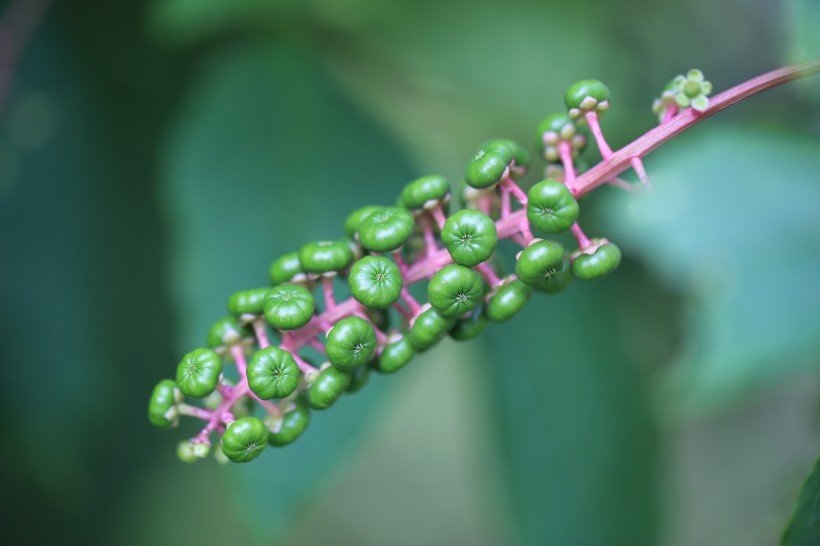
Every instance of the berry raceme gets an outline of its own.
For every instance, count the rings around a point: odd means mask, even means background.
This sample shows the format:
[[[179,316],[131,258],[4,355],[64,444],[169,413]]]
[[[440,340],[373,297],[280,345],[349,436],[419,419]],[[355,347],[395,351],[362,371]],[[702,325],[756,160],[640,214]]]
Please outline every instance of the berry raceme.
[[[632,167],[644,184],[649,184],[641,159],[662,142],[709,115],[759,91],[800,76],[820,72],[820,62],[773,71],[706,100],[712,87],[696,69],[672,81],[666,91],[659,127],[614,153],[603,138],[597,115],[609,108],[610,90],[599,80],[583,80],[570,86],[564,98],[568,110],[547,116],[537,127],[537,154],[546,160],[548,177],[524,191],[518,182],[530,168],[530,153],[511,139],[494,139],[483,144],[465,167],[464,209],[449,214],[451,187],[445,178],[431,174],[406,184],[393,206],[368,205],[351,213],[343,225],[344,239],[312,242],[273,261],[268,272],[272,286],[242,291],[229,296],[227,307],[231,315],[216,322],[207,335],[208,348],[199,348],[183,356],[174,379],[162,379],[153,390],[148,407],[149,422],[160,428],[176,428],[182,415],[201,419],[206,425],[194,438],[180,443],[176,454],[186,463],[207,457],[214,439],[220,445],[213,452],[218,462],[251,462],[269,447],[280,447],[296,441],[308,428],[312,410],[323,410],[366,385],[371,371],[391,375],[406,366],[416,354],[428,350],[447,336],[459,341],[476,338],[490,323],[511,320],[529,301],[533,292],[551,294],[566,289],[572,278],[586,282],[612,273],[621,262],[621,251],[605,237],[589,238],[580,227],[578,198],[605,183],[626,184],[616,176]],[[520,247],[512,275],[503,275],[496,254],[497,242],[507,238]],[[603,161],[587,171],[581,155],[588,142],[581,126],[588,125]],[[558,241],[533,237],[533,231],[550,236],[570,231],[578,247],[568,253]],[[410,286],[426,280],[428,303],[420,303],[410,294]],[[337,302],[334,284],[344,280],[353,296]],[[228,381],[223,370],[228,368],[238,380]],[[324,363],[310,362],[319,354]]]

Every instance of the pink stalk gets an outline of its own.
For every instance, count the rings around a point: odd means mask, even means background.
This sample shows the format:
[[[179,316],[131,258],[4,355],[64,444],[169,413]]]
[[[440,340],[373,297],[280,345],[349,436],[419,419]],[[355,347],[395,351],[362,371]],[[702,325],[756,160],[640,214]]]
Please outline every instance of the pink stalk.
[[[440,203],[430,210],[430,212],[437,225],[440,231],[443,228],[446,222],[446,218],[441,204]]]
[[[419,314],[421,306],[409,292],[406,285],[402,287],[401,296],[402,299],[408,307],[412,316],[414,316]]]
[[[487,281],[491,288],[496,286],[500,284],[501,282],[500,278],[496,274],[496,273],[486,262],[478,264],[475,268]]]
[[[531,244],[534,238],[532,234],[529,222],[527,219],[521,221],[519,225],[523,241],[521,241],[522,246],[525,248]]]
[[[324,355],[325,353],[325,346],[317,338],[313,338],[309,340],[308,339],[307,345],[308,345],[319,352]]]
[[[421,216],[420,219],[425,246],[425,253],[428,257],[437,250],[438,247],[436,242],[435,237],[430,221],[429,217],[425,216]]]
[[[393,252],[392,255],[402,277],[405,275],[407,269],[407,265],[404,260],[402,256],[401,250],[400,249]]]
[[[663,114],[663,119],[662,117],[661,124],[668,123],[678,112],[678,105],[672,101],[671,103],[667,104]]]
[[[267,334],[265,326],[265,322],[263,318],[259,318],[253,322],[253,328],[260,350],[270,346],[270,342],[267,337]]]
[[[500,196],[500,216],[502,219],[507,217],[511,212],[510,191],[504,186],[499,184]]]
[[[239,344],[235,344],[230,347],[231,354],[235,362],[240,378],[245,378],[246,374],[246,360],[242,346]]]
[[[206,421],[210,421],[212,417],[212,412],[206,409],[188,405],[189,404],[179,403],[176,407],[180,415],[192,416]]]
[[[599,123],[597,112],[593,110],[585,113],[585,118],[592,132],[603,159],[606,160],[613,155],[613,153],[606,141],[602,133]]]
[[[630,163],[637,174],[641,182],[646,186],[650,186],[650,182],[644,167],[642,161],[639,157],[634,157],[630,159]]]
[[[510,178],[508,176],[502,180],[500,184],[502,188],[506,188],[519,202],[522,206],[526,206],[528,198],[526,193],[522,190],[518,184]]]
[[[410,311],[405,308],[400,302],[393,303],[393,308],[398,312],[405,321],[409,321],[409,319],[414,315]]]
[[[581,250],[584,250],[593,245],[590,240],[584,233],[577,222],[572,226],[571,230],[577,241]]]
[[[576,175],[572,158],[571,143],[565,140],[561,140],[558,145],[558,150],[564,170],[564,178],[563,182],[566,183],[575,179]]]
[[[486,196],[482,195],[478,201],[478,209],[482,212],[488,216],[491,216],[493,205],[493,200],[491,196],[487,195]]]
[[[628,182],[616,176],[615,178],[607,182],[609,184],[615,187],[617,187],[626,191],[633,191],[636,189]]]
[[[322,282],[323,292],[325,307],[326,310],[331,311],[336,307],[336,303],[333,288],[333,278],[329,276],[322,276]]]

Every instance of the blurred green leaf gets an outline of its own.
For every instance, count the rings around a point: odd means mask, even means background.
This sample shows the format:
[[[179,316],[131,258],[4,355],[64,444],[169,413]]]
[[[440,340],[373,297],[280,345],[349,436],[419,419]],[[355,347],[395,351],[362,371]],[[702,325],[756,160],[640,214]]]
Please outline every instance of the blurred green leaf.
[[[820,543],[820,461],[819,459],[803,486],[791,521],[783,534],[781,546],[814,546]]]
[[[509,322],[489,328],[487,336],[492,342],[487,371],[492,389],[487,398],[494,406],[502,450],[506,456],[505,469],[512,492],[514,512],[526,544],[590,545],[595,544],[634,546],[657,544],[659,509],[658,494],[659,438],[648,395],[648,377],[637,363],[654,358],[654,353],[641,340],[660,333],[666,322],[661,319],[653,322],[634,316],[635,296],[641,290],[651,291],[652,283],[627,266],[607,279],[589,284],[577,282],[567,293],[550,297],[535,294],[526,309]]]
[[[169,143],[165,193],[172,236],[171,292],[176,302],[181,332],[178,350],[180,354],[202,344],[209,325],[225,314],[227,297],[234,291],[267,285],[267,265],[280,254],[294,250],[312,239],[341,237],[343,221],[348,212],[366,203],[392,203],[402,183],[413,177],[395,146],[337,94],[311,58],[284,44],[265,45],[253,44],[231,49],[206,63]],[[284,449],[273,449],[249,465],[230,465],[226,471],[236,476],[238,506],[252,533],[264,542],[343,459],[366,417],[372,416],[385,382],[341,399],[329,412],[314,412],[308,432],[295,444]]]
[[[666,379],[682,409],[703,410],[788,375],[818,369],[820,291],[808,289],[820,276],[820,222],[816,221],[820,190],[816,175],[820,166],[820,139],[751,129],[710,127],[708,131],[685,135],[648,160],[647,165],[656,183],[652,193],[628,197],[629,206],[619,206],[620,196],[610,201],[606,211],[613,239],[634,254],[639,255],[667,285],[690,296],[690,304],[685,319],[685,346]]]

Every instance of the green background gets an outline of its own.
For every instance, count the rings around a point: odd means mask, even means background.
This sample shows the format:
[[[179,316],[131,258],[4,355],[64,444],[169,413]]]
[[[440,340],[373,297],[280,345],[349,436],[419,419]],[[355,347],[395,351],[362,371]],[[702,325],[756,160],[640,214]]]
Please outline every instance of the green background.
[[[628,195],[606,187],[584,201],[581,220],[588,233],[607,236],[621,246],[626,260],[614,275],[554,297],[535,297],[522,314],[468,344],[444,343],[395,376],[373,378],[365,391],[318,415],[301,441],[246,465],[182,464],[173,456],[176,442],[196,432],[193,422],[169,432],[152,429],[144,413],[153,384],[173,374],[180,355],[200,345],[233,291],[264,285],[269,262],[313,239],[340,236],[346,213],[366,203],[391,203],[407,180],[439,172],[460,188],[465,160],[489,137],[510,137],[532,147],[538,120],[561,107],[564,88],[578,78],[599,77],[612,89],[611,107],[601,123],[616,149],[652,127],[651,100],[668,80],[691,67],[701,68],[718,91],[782,64],[820,57],[816,32],[820,14],[811,0],[550,2],[168,0],[54,2],[10,70],[13,76],[0,109],[0,402],[3,535],[16,544],[352,544],[761,545],[775,543],[788,519],[801,482],[817,455],[820,352],[820,79],[796,82],[753,98],[676,138],[645,161],[656,190]],[[524,185],[538,181],[538,161]]]

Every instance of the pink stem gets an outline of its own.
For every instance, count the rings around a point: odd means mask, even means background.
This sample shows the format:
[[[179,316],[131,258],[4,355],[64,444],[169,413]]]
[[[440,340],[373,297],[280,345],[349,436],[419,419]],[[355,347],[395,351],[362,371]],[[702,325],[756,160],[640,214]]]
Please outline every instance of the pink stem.
[[[500,284],[501,280],[487,263],[481,263],[474,267],[487,281],[490,287],[494,287]]]
[[[628,182],[618,177],[617,177],[607,182],[607,183],[613,186],[617,187],[626,191],[634,191],[635,188]]]
[[[213,415],[212,411],[206,409],[188,405],[189,404],[177,404],[177,410],[180,415],[192,416],[206,421],[210,421]]]
[[[569,141],[563,140],[559,142],[558,147],[559,154],[564,168],[564,184],[568,183],[575,179],[576,175],[572,158],[571,145]]]
[[[432,208],[430,212],[437,225],[440,231],[443,228],[446,222],[446,218],[441,204],[437,204],[434,208]]]
[[[311,347],[319,352],[324,355],[325,353],[325,346],[318,339],[314,338],[311,339],[306,343]]]
[[[482,212],[488,216],[492,216],[493,201],[491,195],[482,195],[478,201],[478,209]]]
[[[246,360],[242,346],[239,344],[235,344],[230,347],[231,354],[235,362],[238,372],[240,376],[240,381],[246,381],[246,366],[247,368]]]
[[[317,368],[309,364],[300,357],[296,351],[289,351],[300,369],[303,375],[304,374],[317,371]]]
[[[606,160],[610,158],[613,154],[602,133],[596,111],[592,110],[585,113],[585,118],[592,132],[603,159]]]
[[[529,221],[525,219],[521,221],[519,225],[523,241],[521,241],[522,246],[525,248],[531,244],[534,238],[530,228]]]
[[[399,302],[393,303],[393,308],[398,312],[405,321],[409,321],[410,318],[412,318],[413,314],[412,312],[404,308],[404,306]]]
[[[667,104],[662,117],[661,124],[667,123],[677,114],[678,110],[678,105],[673,102]]]
[[[642,162],[641,158],[637,157],[630,158],[630,163],[637,174],[641,182],[646,186],[650,186],[650,182]]]
[[[415,316],[420,312],[421,306],[409,292],[406,286],[402,286],[401,297],[410,310],[411,315]]]
[[[517,199],[522,206],[526,206],[528,198],[526,193],[520,188],[516,182],[511,179],[512,178],[506,177],[501,182],[501,187],[508,189],[511,194]]]
[[[672,118],[669,122],[656,127],[615,153],[610,157],[584,173],[571,183],[566,184],[576,197],[584,195],[622,173],[631,166],[631,158],[636,157],[642,158],[665,142],[686,129],[724,109],[742,100],[762,91],[798,78],[820,73],[820,60],[797,65],[781,68],[753,78],[711,98],[709,106],[704,112],[697,112],[690,108],[684,110]]]
[[[332,311],[336,307],[336,303],[333,288],[333,278],[328,276],[322,276],[322,283],[325,306],[325,310]]]
[[[260,318],[253,322],[253,327],[256,338],[260,349],[263,349],[271,345],[268,339],[266,331],[264,319]]]
[[[425,255],[428,257],[435,253],[438,248],[430,221],[427,216],[421,216],[420,220],[423,236],[425,243]]]
[[[572,226],[571,230],[577,241],[581,250],[584,250],[593,245],[590,240],[585,234],[577,222]]]
[[[402,277],[405,275],[407,269],[407,265],[404,260],[402,256],[401,250],[397,250],[393,252],[393,257]]]
[[[500,194],[500,216],[502,219],[507,217],[511,212],[510,194],[508,189],[505,186],[501,185],[499,186]]]

